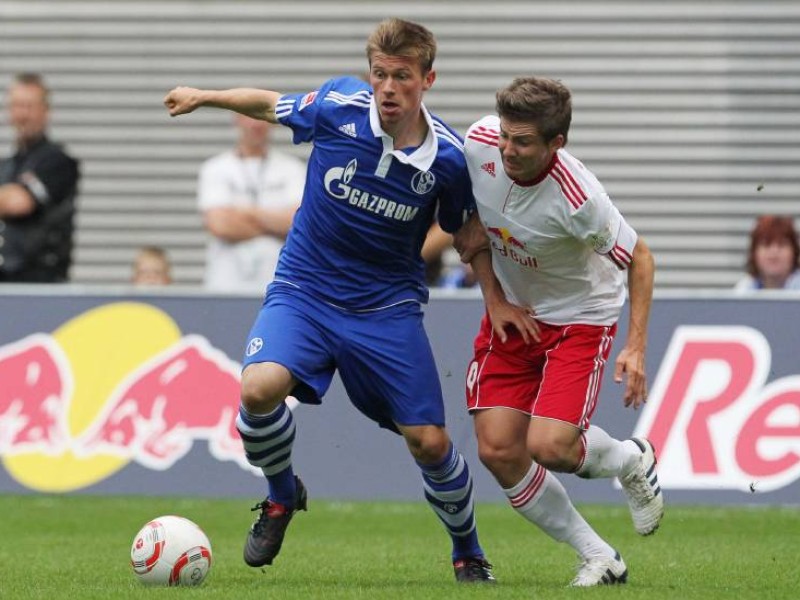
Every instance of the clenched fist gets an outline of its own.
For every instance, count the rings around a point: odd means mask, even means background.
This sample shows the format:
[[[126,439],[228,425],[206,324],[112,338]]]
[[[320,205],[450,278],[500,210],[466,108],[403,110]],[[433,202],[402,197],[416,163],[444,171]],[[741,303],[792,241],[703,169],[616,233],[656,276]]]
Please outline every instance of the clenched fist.
[[[175,116],[192,112],[201,105],[200,95],[202,90],[183,86],[179,86],[170,91],[164,99],[164,103],[169,112],[170,116]]]

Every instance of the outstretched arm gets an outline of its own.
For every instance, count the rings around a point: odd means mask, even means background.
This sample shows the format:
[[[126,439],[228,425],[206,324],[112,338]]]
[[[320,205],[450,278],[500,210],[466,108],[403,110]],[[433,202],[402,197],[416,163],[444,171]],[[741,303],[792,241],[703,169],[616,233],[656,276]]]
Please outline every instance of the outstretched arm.
[[[189,113],[202,106],[226,109],[257,119],[267,121],[271,123],[278,123],[275,113],[275,106],[281,94],[274,91],[249,88],[238,88],[226,90],[204,90],[182,86],[174,88],[163,99],[171,117]]]
[[[632,406],[636,409],[647,400],[647,385],[645,367],[645,356],[647,341],[647,328],[652,300],[655,265],[651,252],[643,240],[639,237],[634,248],[628,275],[628,286],[630,302],[630,312],[627,343],[616,359],[614,378],[615,382],[622,383],[623,373],[627,374],[627,384],[623,398],[625,406]]]

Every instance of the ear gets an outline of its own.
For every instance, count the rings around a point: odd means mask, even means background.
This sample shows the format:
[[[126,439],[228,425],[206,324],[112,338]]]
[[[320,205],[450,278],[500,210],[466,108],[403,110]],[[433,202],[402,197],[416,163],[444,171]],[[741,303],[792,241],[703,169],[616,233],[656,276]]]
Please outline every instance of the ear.
[[[423,91],[427,91],[432,87],[434,82],[436,78],[436,71],[432,69],[424,76]]]
[[[548,143],[548,147],[551,153],[555,153],[559,149],[563,148],[565,145],[565,139],[563,134],[558,134]]]

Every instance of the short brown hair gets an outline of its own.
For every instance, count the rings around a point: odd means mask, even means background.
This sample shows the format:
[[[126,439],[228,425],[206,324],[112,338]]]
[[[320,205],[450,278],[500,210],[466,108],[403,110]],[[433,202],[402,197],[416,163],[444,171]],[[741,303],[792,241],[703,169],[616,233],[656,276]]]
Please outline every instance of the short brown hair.
[[[559,134],[563,135],[566,144],[571,121],[571,94],[568,88],[559,81],[547,78],[525,77],[516,79],[508,86],[496,93],[496,111],[500,117],[517,122],[529,122],[534,124],[545,142],[549,142]]]
[[[43,100],[46,105],[49,105],[49,98],[50,92],[41,74],[32,72],[19,72],[14,77],[14,83],[20,85],[34,86],[40,88]]]
[[[800,267],[800,245],[792,217],[777,215],[763,215],[758,218],[750,236],[750,243],[746,267],[748,273],[755,278],[761,278],[755,263],[755,255],[756,247],[760,245],[767,245],[776,241],[786,241],[791,245],[793,254],[793,264],[796,268]]]
[[[432,33],[422,25],[397,18],[390,18],[379,23],[368,39],[366,47],[367,56],[370,63],[374,54],[379,52],[391,56],[398,56],[414,58],[418,60],[423,72],[426,73],[432,69],[436,53],[436,42]]]

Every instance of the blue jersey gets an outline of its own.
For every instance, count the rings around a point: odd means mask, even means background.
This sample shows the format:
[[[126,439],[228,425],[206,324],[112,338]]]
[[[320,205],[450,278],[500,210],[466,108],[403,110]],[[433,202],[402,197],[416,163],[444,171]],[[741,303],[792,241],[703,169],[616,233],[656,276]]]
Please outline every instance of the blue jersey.
[[[420,250],[434,217],[447,232],[456,232],[475,208],[460,136],[422,107],[430,129],[424,143],[414,150],[395,150],[390,136],[382,130],[370,86],[357,78],[340,78],[327,81],[319,90],[306,94],[290,94],[280,97],[275,110],[279,122],[293,129],[294,143],[313,142],[302,201],[278,263],[274,285],[293,285],[330,303],[349,310],[373,310],[409,301],[426,302],[428,298]]]

